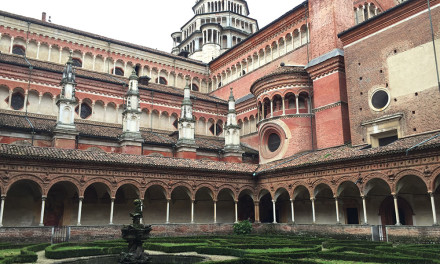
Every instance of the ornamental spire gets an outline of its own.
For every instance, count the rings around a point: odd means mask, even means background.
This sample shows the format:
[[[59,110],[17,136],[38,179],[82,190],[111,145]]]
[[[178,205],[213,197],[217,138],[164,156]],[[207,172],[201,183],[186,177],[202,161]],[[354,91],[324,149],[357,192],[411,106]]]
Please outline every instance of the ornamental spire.
[[[240,139],[240,128],[237,123],[237,119],[235,107],[235,99],[233,95],[233,88],[231,88],[230,96],[228,103],[228,110],[227,123],[225,127],[226,134],[225,135],[225,146],[224,150],[225,152],[225,156],[229,161],[234,162],[241,162],[241,156],[243,152],[242,149]]]
[[[74,52],[70,51],[69,59],[68,60],[65,66],[63,71],[63,75],[62,79],[61,84],[64,85],[67,83],[71,83],[76,84],[75,77],[75,69],[73,65],[72,53]]]

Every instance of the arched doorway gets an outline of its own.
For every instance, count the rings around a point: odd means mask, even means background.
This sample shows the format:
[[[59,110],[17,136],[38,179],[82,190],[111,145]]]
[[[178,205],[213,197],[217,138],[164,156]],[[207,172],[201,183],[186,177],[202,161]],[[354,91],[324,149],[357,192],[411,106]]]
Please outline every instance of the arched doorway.
[[[191,223],[191,193],[186,187],[182,186],[178,186],[173,190],[171,194],[170,213],[170,223]]]
[[[94,183],[86,188],[84,194],[84,198],[82,208],[82,214],[81,225],[105,225],[109,223],[110,210],[111,204],[110,189],[103,183]]]
[[[42,194],[41,189],[38,184],[30,180],[20,180],[22,181],[15,182],[9,189],[6,196],[3,222],[3,226],[37,226],[39,225],[41,210]]]
[[[78,191],[76,187],[73,183],[69,182],[58,182],[51,187],[48,193],[46,202],[44,220],[44,226],[59,226],[76,225],[78,218],[78,212],[79,200]]]
[[[217,212],[217,223],[233,223],[235,220],[235,212],[234,214],[235,209],[234,194],[230,189],[221,189],[217,196],[217,206],[216,204]],[[238,214],[240,218],[240,202],[238,205]]]
[[[276,191],[275,195],[276,203],[276,217],[277,223],[287,223],[292,221],[291,216],[291,211],[290,198],[288,193],[286,189],[282,188],[281,188]]]
[[[116,224],[127,224],[131,221],[130,217],[130,213],[134,212],[134,200],[139,199],[139,191],[134,185],[130,184],[126,184],[119,187],[115,195],[114,208],[114,213],[113,222]]]
[[[394,197],[390,196],[383,200],[379,210],[379,214],[381,219],[382,225],[396,225],[396,217],[394,203]],[[403,225],[413,225],[413,212],[411,207],[407,201],[403,198],[399,197],[398,200],[398,206],[400,222]]]
[[[273,214],[273,206],[272,197],[269,191],[263,189],[260,193],[259,205],[260,215],[260,219],[261,223],[271,223],[274,221]]]
[[[336,208],[335,201],[333,193],[331,189],[327,184],[322,183],[317,185],[314,191],[315,203],[315,216],[316,220],[315,223],[324,224],[332,224],[336,223],[337,218],[336,217]]]
[[[256,221],[255,220],[254,202],[253,198],[253,194],[251,190],[244,190],[239,194],[238,203],[238,219],[239,221],[248,220],[252,222]]]
[[[309,224],[313,222],[312,211],[312,206],[310,198],[310,194],[308,190],[305,186],[301,185],[295,188],[293,193],[294,205],[294,221],[295,223],[304,224]]]
[[[214,221],[213,217],[214,215],[213,194],[212,191],[208,188],[207,187],[203,187],[197,191],[195,197],[194,214],[195,222],[198,223],[213,223]]]
[[[349,181],[342,182],[339,187],[337,192],[339,207],[343,209],[339,212],[342,216],[341,223],[350,224],[360,224],[361,215],[362,209],[362,202],[360,193],[359,189],[353,182]]]
[[[153,185],[147,189],[145,193],[144,200],[143,216],[145,223],[166,223],[166,212],[167,208],[166,191],[162,186],[158,185]]]

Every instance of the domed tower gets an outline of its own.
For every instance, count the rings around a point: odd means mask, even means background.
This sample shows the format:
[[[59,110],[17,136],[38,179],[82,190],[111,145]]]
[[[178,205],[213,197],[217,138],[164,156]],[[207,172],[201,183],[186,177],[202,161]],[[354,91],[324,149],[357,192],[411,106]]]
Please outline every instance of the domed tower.
[[[195,16],[184,25],[179,32],[176,32],[171,35],[174,43],[172,51],[173,54],[192,58],[207,63],[214,59],[228,49],[239,43],[250,35],[258,31],[258,24],[256,20],[249,17],[249,9],[246,0],[197,0],[193,8]]]

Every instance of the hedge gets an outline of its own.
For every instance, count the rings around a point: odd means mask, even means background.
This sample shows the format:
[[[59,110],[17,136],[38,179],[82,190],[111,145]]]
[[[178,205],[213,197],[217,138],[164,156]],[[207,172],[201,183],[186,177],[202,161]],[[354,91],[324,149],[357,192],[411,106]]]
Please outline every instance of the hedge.
[[[196,251],[196,248],[202,246],[207,246],[207,243],[184,243],[180,244],[168,243],[146,243],[148,244],[144,244],[144,249],[149,250],[162,251],[168,253],[188,252],[192,251]]]
[[[90,256],[102,255],[113,254],[118,254],[127,248],[127,246],[103,247],[94,246],[93,247],[94,243],[83,244],[73,243],[63,243],[50,246],[45,249],[45,256],[50,259],[59,259],[79,257]]]

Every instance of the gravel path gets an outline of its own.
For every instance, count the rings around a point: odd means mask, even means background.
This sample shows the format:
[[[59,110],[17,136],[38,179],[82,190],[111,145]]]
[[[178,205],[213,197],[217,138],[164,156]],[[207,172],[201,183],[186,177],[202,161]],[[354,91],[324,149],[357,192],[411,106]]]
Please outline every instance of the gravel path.
[[[170,253],[170,255],[174,255],[193,256],[200,256],[205,257],[208,259],[206,260],[215,261],[221,261],[228,260],[237,259],[237,257],[230,256],[210,255],[199,254],[196,252],[184,252],[180,253]],[[38,253],[37,251],[38,258],[37,262],[34,263],[37,264],[54,264],[70,260],[85,259],[88,257],[77,258],[73,258],[60,260],[47,259],[45,256],[45,252],[43,251],[39,251]],[[153,251],[147,250],[146,252],[152,255],[168,254],[168,253],[157,251]]]

